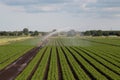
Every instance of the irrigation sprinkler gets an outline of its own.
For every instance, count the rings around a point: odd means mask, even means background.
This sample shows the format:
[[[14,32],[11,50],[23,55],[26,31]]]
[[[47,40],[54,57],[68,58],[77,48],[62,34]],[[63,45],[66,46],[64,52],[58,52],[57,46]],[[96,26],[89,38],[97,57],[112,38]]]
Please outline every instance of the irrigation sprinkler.
[[[42,38],[40,43],[38,45],[39,48],[41,48],[45,46],[48,42],[49,38],[50,37],[58,32],[57,31],[56,29],[53,29],[51,32]]]

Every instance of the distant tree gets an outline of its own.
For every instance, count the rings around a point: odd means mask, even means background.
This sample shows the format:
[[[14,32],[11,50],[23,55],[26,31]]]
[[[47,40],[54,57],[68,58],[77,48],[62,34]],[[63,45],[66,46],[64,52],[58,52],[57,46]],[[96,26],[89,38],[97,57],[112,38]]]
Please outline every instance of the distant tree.
[[[30,34],[34,33],[32,32],[34,31],[29,31]]]
[[[91,31],[90,32],[92,36],[98,36],[96,35],[97,31],[96,30],[93,30]]]
[[[20,36],[24,35],[23,34],[22,31],[19,31],[17,35]]]
[[[34,33],[35,36],[38,36],[39,34],[38,30],[37,32],[36,30]]]
[[[90,31],[86,31],[84,34],[84,35],[89,36],[91,35],[91,32]]]
[[[9,34],[7,33],[9,32],[4,31],[0,32],[0,35],[3,36],[8,36]]]
[[[28,28],[24,28],[23,31],[24,35],[28,35],[29,33],[29,32]]]
[[[113,31],[109,31],[109,35],[114,35],[115,33]]]
[[[97,36],[102,36],[102,30],[98,30],[97,32]]]
[[[20,32],[16,31],[11,32],[15,35],[13,36],[18,36],[18,33]]]
[[[115,36],[113,35],[120,36],[120,31],[108,31],[96,30],[92,30],[90,31],[86,31],[82,33],[85,35],[98,36],[110,36],[112,35]]]
[[[102,30],[92,30],[90,31],[86,31],[85,34],[86,35],[98,36],[102,36],[103,32],[102,34]]]
[[[118,36],[120,36],[120,31],[119,31],[115,34]]]
[[[35,32],[30,31],[29,34],[30,32],[31,36],[38,36],[39,34],[39,32],[37,31],[33,31]]]
[[[103,34],[103,36],[109,36],[109,31],[104,31]]]

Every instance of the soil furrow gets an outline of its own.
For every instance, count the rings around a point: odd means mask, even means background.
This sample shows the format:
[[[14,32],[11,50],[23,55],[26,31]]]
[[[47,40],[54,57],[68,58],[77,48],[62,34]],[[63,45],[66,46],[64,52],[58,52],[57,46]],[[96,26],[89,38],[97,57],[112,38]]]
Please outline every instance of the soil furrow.
[[[67,47],[66,48],[74,58],[82,69],[83,69],[86,74],[91,80],[95,80],[96,79],[85,67],[75,56]]]
[[[58,72],[59,80],[63,80],[63,77],[61,65],[59,55],[57,47],[56,48],[57,56],[57,60]]]
[[[68,64],[72,72],[75,79],[75,80],[79,80],[78,76],[72,66],[69,60],[68,59],[68,58],[65,52],[61,46],[61,49],[63,52]]]
[[[44,74],[44,76],[42,80],[47,80],[48,76],[48,74],[50,66],[51,56],[52,52],[52,48],[51,48],[49,57],[47,63],[46,68]]]
[[[39,60],[35,66],[30,74],[27,79],[27,80],[31,80],[32,78],[32,77],[36,71],[39,65],[40,64],[43,57],[47,49],[48,48],[46,48],[43,53]]]
[[[120,75],[120,73],[117,72],[107,66],[92,56],[86,52],[84,51],[84,53],[85,53],[92,58],[102,65],[107,68],[111,71],[117,74],[118,75]],[[102,56],[97,56],[100,57],[113,65],[119,68],[120,68],[120,67],[112,63],[106,59],[101,57]],[[91,53],[96,54],[92,52],[86,49],[84,49]],[[80,48],[76,48],[78,49],[82,51],[84,50],[82,50]]]
[[[24,69],[35,56],[38,52],[41,47],[36,47],[32,49],[26,53],[22,56],[20,57],[9,65],[5,68],[0,71],[0,80],[14,80]]]
[[[75,49],[71,47],[71,49],[75,51],[77,54],[78,52],[78,56],[79,55],[92,66],[100,73],[104,76],[109,80],[112,80],[112,78],[108,75],[103,72],[93,64],[87,59],[76,50]]]

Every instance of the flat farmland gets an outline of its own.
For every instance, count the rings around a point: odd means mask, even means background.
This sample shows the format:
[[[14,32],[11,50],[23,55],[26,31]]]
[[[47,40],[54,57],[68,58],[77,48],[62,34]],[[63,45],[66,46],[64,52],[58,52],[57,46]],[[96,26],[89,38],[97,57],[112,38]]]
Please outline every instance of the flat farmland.
[[[5,44],[4,45],[0,45],[0,69],[2,69],[15,60],[19,57],[21,56],[31,49],[36,46],[39,40],[39,38],[33,38],[35,39],[31,38],[24,38],[26,37],[18,38],[14,37],[10,38],[12,37],[6,38],[8,37],[3,37],[1,40],[0,38],[1,44],[3,40],[3,44],[5,41]]]
[[[111,38],[107,37],[103,38],[102,37],[98,38],[94,38],[76,37],[58,37],[54,38],[50,38],[45,46],[41,48],[39,48],[39,51],[35,53],[34,57],[30,60],[26,67],[16,76],[13,78],[16,80],[119,80],[120,78],[120,43],[120,38]],[[28,51],[35,47],[35,46],[39,41],[38,37],[34,39],[30,39],[18,42],[12,43],[8,45],[0,46],[0,70],[1,68],[0,75],[1,75],[2,74],[2,70],[8,66],[18,58],[24,54]],[[33,44],[32,42],[37,42]],[[1,80],[1,76],[0,76],[0,80]],[[9,80],[11,79],[7,79],[5,80]],[[35,51],[37,49],[36,47]]]

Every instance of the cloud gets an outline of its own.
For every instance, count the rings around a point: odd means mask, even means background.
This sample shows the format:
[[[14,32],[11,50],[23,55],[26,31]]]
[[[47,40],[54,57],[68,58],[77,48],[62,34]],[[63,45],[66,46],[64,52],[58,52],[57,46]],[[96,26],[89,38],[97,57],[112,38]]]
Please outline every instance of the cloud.
[[[59,3],[70,2],[72,0],[0,0],[1,2],[9,5],[20,5],[24,6],[27,5],[40,4],[55,4]]]
[[[94,13],[97,17],[101,18],[99,17],[104,18],[117,18],[113,15],[119,14],[117,13],[120,13],[120,7],[119,3],[120,5],[120,0],[97,0],[96,3],[92,3],[87,5],[86,7],[89,8],[89,13]]]
[[[27,10],[25,11],[33,12],[31,11],[35,12],[33,11],[38,12],[43,12],[41,11],[46,12],[54,12],[52,11],[56,12],[54,11],[58,12],[58,10],[60,10],[64,12],[70,11],[70,7],[72,9],[71,12],[73,9],[73,13],[76,12],[80,12],[81,10],[85,10],[89,9],[85,6],[87,6],[87,4],[96,2],[96,0],[0,0],[0,2],[2,2],[4,4],[11,6],[22,6]]]
[[[20,6],[15,6],[17,7],[7,5],[5,4],[0,3],[1,14],[3,12],[7,12],[5,13],[10,12],[14,12],[12,11],[17,12],[25,12],[25,11],[24,7]]]
[[[72,1],[73,0],[0,0],[0,3],[10,6],[15,6],[13,7],[20,6],[24,7],[25,11],[31,13],[35,13],[38,12],[36,13],[41,12],[56,12],[54,11],[58,12],[58,10],[62,9],[64,4],[64,3],[68,3]]]
[[[84,14],[84,16],[87,15],[85,16],[94,17],[106,17],[104,16],[109,17],[116,15],[120,13],[120,0],[0,0],[0,3],[10,6],[17,7],[19,6],[18,11],[30,13],[52,12],[57,13],[63,12],[71,14],[82,15]],[[17,11],[17,10],[18,9],[14,10]]]
[[[26,6],[24,7],[27,13],[28,12],[34,13],[47,12],[56,12],[61,10],[61,5],[57,6],[59,5],[53,4],[49,4],[45,5],[34,5]]]

